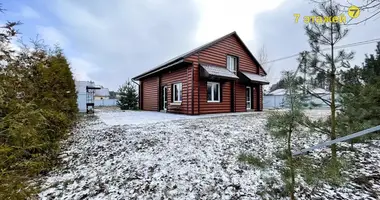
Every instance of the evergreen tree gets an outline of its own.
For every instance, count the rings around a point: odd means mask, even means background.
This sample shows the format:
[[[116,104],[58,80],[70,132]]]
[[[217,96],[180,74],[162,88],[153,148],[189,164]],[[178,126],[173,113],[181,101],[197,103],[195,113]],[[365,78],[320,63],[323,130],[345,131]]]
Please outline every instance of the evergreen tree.
[[[77,110],[75,86],[69,64],[61,49],[55,47],[52,51],[38,41],[31,47],[25,44],[21,50],[16,52],[9,47],[17,32],[14,27],[20,23],[8,22],[1,26],[0,43],[0,146],[0,166],[2,173],[0,177],[0,199],[27,199],[37,192],[34,187],[28,184],[29,178],[47,170],[51,168],[55,162],[59,149],[59,141],[66,133],[76,118]]]
[[[127,81],[126,83],[119,88],[118,92],[120,96],[120,98],[117,102],[117,104],[120,108],[122,110],[133,110],[137,109],[138,99],[137,93],[135,88],[130,81]]]
[[[112,99],[116,99],[116,92],[112,91],[109,91],[110,97],[108,98]]]
[[[344,50],[335,51],[336,45],[348,34],[348,30],[343,28],[340,23],[331,21],[327,23],[318,23],[316,22],[308,24],[305,28],[308,36],[312,54],[312,59],[309,59],[308,66],[308,72],[310,75],[325,74],[327,81],[329,84],[329,89],[331,94],[330,99],[326,99],[319,95],[308,90],[309,94],[323,101],[330,108],[331,114],[329,119],[322,121],[314,122],[309,120],[308,127],[329,135],[331,140],[336,139],[337,135],[336,133],[337,125],[336,115],[337,105],[336,106],[337,98],[336,96],[337,92],[338,74],[340,68],[349,68],[349,63],[348,61],[352,59],[354,54],[351,52],[348,53]],[[326,16],[338,16],[342,14],[338,5],[334,4],[333,1],[325,1],[319,4],[320,8],[312,11],[312,15],[323,18]],[[336,161],[337,154],[335,144],[331,145],[332,159]],[[323,51],[326,47],[330,49],[327,52]],[[326,126],[330,127],[321,129],[321,127]]]
[[[342,72],[341,82],[342,82],[340,89],[342,98],[341,103],[342,107],[339,116],[339,123],[340,135],[345,135],[378,125],[380,124],[380,47],[380,43],[378,43],[374,54],[366,55],[362,68],[356,66],[355,68]],[[357,138],[351,142],[353,143],[362,140],[362,138]]]
[[[283,78],[286,90],[285,103],[290,109],[287,111],[276,111],[270,114],[267,120],[267,127],[271,134],[272,134],[276,137],[285,139],[286,147],[286,167],[283,172],[283,179],[285,183],[287,192],[288,192],[291,199],[294,200],[295,198],[294,194],[295,190],[295,167],[293,158],[292,153],[292,142],[293,134],[300,133],[301,127],[299,122],[303,119],[304,116],[302,110],[301,94],[299,91],[301,83],[295,80],[296,74],[291,72],[284,72],[284,78]]]

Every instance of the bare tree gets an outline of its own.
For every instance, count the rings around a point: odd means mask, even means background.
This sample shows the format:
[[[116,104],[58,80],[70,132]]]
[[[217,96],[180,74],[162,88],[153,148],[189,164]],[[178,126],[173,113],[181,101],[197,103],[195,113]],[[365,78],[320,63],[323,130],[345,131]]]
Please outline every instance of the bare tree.
[[[341,12],[345,13],[349,12],[349,7],[354,6],[358,7],[361,12],[365,12],[369,13],[369,15],[361,19],[351,19],[346,22],[345,25],[357,25],[365,22],[371,19],[376,19],[380,18],[380,17],[375,18],[375,17],[380,15],[380,0],[363,0],[362,3],[357,5],[353,4],[351,0],[345,0],[347,1],[341,3],[337,2],[335,2],[339,8]],[[324,4],[330,1],[331,0],[310,0],[311,2],[319,4]]]
[[[267,74],[267,78],[270,79],[271,79],[271,69],[273,65],[272,63],[268,63],[269,59],[266,47],[264,46],[266,45],[262,45],[262,46],[259,50],[257,56],[257,58],[261,66],[263,67]],[[265,85],[267,86],[264,86],[264,90],[269,90],[269,85]]]

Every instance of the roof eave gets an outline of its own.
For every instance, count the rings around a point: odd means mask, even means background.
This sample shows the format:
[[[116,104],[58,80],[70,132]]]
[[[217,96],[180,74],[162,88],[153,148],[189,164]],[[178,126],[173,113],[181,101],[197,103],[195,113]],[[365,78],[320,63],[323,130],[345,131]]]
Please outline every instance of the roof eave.
[[[248,72],[243,72],[239,71],[238,74],[239,77],[241,77],[246,80],[253,83],[258,83],[264,85],[268,85],[271,83],[268,81],[252,80],[252,79],[248,77],[245,73],[250,73]],[[256,75],[258,75],[257,73]]]
[[[163,70],[171,67],[178,64],[185,62],[183,58],[181,58],[179,59],[167,64],[167,65],[162,66],[149,71],[132,78],[132,80],[138,81],[139,80],[145,77],[153,74]]]
[[[239,78],[237,77],[233,77],[218,75],[209,75],[209,77],[213,77],[225,80],[239,80]]]
[[[257,83],[264,85],[269,85],[270,83],[271,82],[257,81],[253,81],[255,80],[252,81],[250,82]]]

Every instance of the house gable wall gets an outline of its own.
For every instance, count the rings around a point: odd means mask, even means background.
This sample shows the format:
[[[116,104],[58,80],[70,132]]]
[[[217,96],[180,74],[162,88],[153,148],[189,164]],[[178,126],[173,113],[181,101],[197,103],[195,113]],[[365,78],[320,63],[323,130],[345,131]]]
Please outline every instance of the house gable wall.
[[[199,63],[205,63],[227,67],[227,55],[230,55],[238,57],[238,70],[258,74],[265,75],[265,74],[262,68],[256,65],[254,61],[246,50],[239,41],[235,35],[232,35],[207,48],[186,58],[184,61],[193,62],[194,71],[196,75],[194,79],[194,106],[195,114],[214,113],[231,112],[231,100],[233,103],[233,107],[236,112],[242,112],[246,111],[246,100],[245,85],[236,80],[236,83],[230,82],[222,85],[222,102],[218,103],[211,103],[207,102],[207,81],[200,80],[199,73],[200,70]],[[235,84],[235,93],[233,101],[231,98],[231,94],[232,84]],[[257,95],[253,95],[253,102],[257,102],[257,98],[263,98],[261,93],[261,97],[257,97]]]

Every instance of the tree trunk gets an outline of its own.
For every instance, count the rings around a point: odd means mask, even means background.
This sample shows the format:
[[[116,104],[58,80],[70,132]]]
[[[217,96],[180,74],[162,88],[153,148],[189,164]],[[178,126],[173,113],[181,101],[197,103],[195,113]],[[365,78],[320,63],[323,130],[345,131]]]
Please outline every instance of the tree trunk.
[[[287,140],[288,152],[288,158],[290,167],[291,179],[290,194],[290,198],[291,200],[295,200],[294,192],[295,180],[294,169],[292,153],[291,148],[291,139],[293,128],[293,124],[295,120],[294,117],[294,99],[295,97],[293,95],[293,87],[292,85],[294,80],[291,80],[292,82],[291,81],[289,85],[290,89],[290,96],[291,110],[292,118],[291,123],[289,127],[289,131]]]
[[[330,23],[330,29],[331,33],[330,37],[331,41],[331,72],[330,76],[331,96],[331,104],[330,108],[331,114],[331,140],[337,139],[336,138],[336,115],[335,96],[335,86],[336,78],[335,74],[336,72],[334,58],[334,44],[333,29],[334,31],[333,25],[334,24]],[[336,144],[333,144],[332,146],[331,144],[332,158],[335,162],[337,155],[336,148]],[[331,5],[331,11],[329,12],[333,13],[332,2],[333,1],[330,1]]]
[[[290,127],[287,140],[288,146],[288,157],[290,170],[291,176],[290,196],[290,198],[291,200],[295,200],[294,192],[295,180],[294,167],[293,163],[293,159],[291,149],[291,140],[292,128]]]

